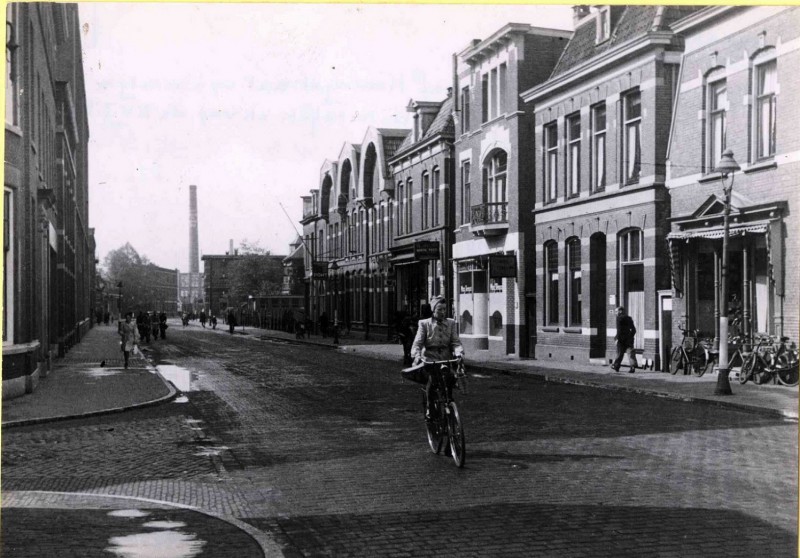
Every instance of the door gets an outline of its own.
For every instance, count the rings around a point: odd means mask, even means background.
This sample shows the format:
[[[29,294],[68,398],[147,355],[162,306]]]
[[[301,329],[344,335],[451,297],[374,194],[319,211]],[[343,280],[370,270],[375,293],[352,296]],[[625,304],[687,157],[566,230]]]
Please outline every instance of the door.
[[[605,359],[607,347],[607,319],[606,304],[607,292],[606,279],[607,275],[606,266],[606,237],[601,233],[595,233],[590,239],[590,271],[589,276],[590,290],[590,358],[600,358]]]

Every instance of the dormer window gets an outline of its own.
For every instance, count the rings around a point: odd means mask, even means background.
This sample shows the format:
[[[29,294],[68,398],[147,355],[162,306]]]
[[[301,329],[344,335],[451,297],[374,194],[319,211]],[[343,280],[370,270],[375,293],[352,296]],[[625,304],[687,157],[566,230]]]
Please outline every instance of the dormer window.
[[[597,7],[596,16],[596,45],[603,42],[610,38],[610,32],[611,28],[610,21],[610,7],[608,6]]]

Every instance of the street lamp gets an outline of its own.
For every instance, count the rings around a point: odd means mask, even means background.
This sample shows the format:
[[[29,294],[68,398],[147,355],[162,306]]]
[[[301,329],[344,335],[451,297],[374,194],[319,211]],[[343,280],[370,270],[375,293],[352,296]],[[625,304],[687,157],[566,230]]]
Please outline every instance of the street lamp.
[[[729,379],[728,341],[728,309],[727,286],[727,274],[728,254],[730,202],[735,173],[741,169],[733,156],[732,150],[728,149],[723,152],[715,170],[720,173],[725,198],[723,216],[723,235],[720,290],[719,303],[721,307],[719,313],[719,356],[717,381],[714,395],[732,395]],[[726,182],[729,175],[730,181]]]
[[[339,343],[338,318],[338,284],[337,275],[335,272],[333,275],[334,290],[333,307],[334,316],[333,314],[333,344],[338,345]],[[336,272],[339,268],[338,263],[334,260],[329,267],[330,271]]]

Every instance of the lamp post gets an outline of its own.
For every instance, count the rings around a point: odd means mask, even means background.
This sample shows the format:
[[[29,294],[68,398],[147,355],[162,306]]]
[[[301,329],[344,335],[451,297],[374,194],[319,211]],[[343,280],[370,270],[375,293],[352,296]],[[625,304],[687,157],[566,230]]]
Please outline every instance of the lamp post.
[[[728,310],[727,287],[727,275],[729,231],[730,202],[735,173],[740,167],[734,158],[732,150],[728,149],[723,152],[715,170],[720,173],[725,198],[723,214],[723,236],[721,270],[721,277],[719,299],[720,308],[719,313],[719,356],[717,381],[714,393],[716,395],[732,395],[729,379],[728,341]],[[730,175],[730,182],[726,181]]]
[[[365,233],[364,238],[364,263],[365,267],[363,300],[364,299],[363,309],[364,313],[364,339],[369,341],[370,331],[370,306],[369,302],[370,296],[370,288],[369,245],[369,234],[370,212],[374,205],[371,196],[357,201],[365,210],[365,218],[364,229]]]
[[[337,345],[339,344],[338,327],[338,286],[337,275],[335,272],[333,275],[334,290],[333,305],[333,344]],[[339,268],[338,263],[334,260],[329,267],[330,271],[336,272]]]

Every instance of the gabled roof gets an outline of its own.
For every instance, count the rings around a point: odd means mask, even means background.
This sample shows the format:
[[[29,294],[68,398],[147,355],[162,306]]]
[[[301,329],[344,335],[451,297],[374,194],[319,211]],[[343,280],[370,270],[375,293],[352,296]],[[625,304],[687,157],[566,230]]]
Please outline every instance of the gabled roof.
[[[283,259],[283,263],[288,263],[295,260],[304,260],[305,256],[305,247],[302,243],[294,249],[290,254]]]
[[[453,105],[453,95],[449,95],[441,104],[440,109],[428,128],[420,139],[415,144],[422,143],[436,135],[455,136],[455,127],[452,119]],[[415,145],[412,133],[408,133],[396,152],[401,153],[409,149]]]
[[[652,32],[662,32],[669,31],[669,26],[676,21],[694,12],[704,8],[704,6],[678,6],[633,5],[629,6],[612,6],[611,31],[609,39],[596,44],[596,17],[588,17],[579,23],[551,75],[551,79],[564,73],[599,55]]]

